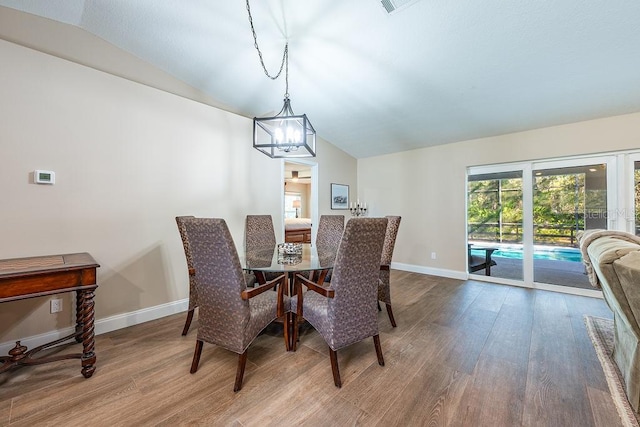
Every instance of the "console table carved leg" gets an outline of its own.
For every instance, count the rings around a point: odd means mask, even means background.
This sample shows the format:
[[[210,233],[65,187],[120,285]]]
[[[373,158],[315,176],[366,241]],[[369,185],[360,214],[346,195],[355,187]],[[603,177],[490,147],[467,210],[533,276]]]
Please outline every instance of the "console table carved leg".
[[[75,328],[76,336],[75,338],[76,342],[81,343],[82,341],[83,324],[82,319],[82,291],[76,291],[76,312],[75,310],[76,316],[76,324]]]
[[[94,351],[95,345],[94,316],[94,308],[95,304],[93,300],[94,296],[93,290],[86,291],[78,291],[81,295],[81,307],[82,337],[83,353],[81,358],[82,370],[82,374],[86,379],[92,376],[95,370],[96,356]]]

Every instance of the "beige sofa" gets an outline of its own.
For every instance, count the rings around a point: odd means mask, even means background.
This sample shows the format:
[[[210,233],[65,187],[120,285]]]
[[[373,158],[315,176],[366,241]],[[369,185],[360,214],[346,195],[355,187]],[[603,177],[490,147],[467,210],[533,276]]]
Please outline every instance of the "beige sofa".
[[[624,378],[626,395],[635,411],[640,410],[640,242],[640,238],[630,233],[602,230],[587,230],[580,237],[580,246],[587,271],[592,285],[602,289],[604,298],[613,313],[615,334],[613,357]]]

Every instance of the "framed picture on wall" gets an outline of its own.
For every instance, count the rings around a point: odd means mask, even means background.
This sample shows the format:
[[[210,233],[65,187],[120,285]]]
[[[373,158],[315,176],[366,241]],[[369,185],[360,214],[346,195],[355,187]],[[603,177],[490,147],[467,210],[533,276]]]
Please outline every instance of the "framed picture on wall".
[[[349,186],[347,185],[332,183],[331,186],[331,209],[338,210],[344,210],[348,209],[349,205]]]

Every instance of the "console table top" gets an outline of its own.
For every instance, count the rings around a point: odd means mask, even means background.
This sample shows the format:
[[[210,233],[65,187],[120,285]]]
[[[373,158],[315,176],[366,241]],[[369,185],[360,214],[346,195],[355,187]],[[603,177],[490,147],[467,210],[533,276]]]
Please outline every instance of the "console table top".
[[[31,274],[39,274],[52,271],[80,269],[94,267],[100,267],[89,253],[79,253],[18,258],[0,260],[0,279],[8,278],[16,276],[23,276]]]
[[[0,302],[4,302],[84,289],[89,288],[96,288],[96,270],[99,266],[90,254],[86,253],[79,253],[8,259],[0,260]]]

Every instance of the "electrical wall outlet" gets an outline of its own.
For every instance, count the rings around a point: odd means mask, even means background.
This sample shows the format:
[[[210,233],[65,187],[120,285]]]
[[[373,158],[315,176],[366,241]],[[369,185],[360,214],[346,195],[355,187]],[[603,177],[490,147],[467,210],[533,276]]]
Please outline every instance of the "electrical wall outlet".
[[[50,312],[53,313],[57,313],[62,311],[63,301],[62,299],[52,299],[50,302]]]
[[[431,258],[432,260],[436,260],[437,258],[436,252],[431,252]]]

